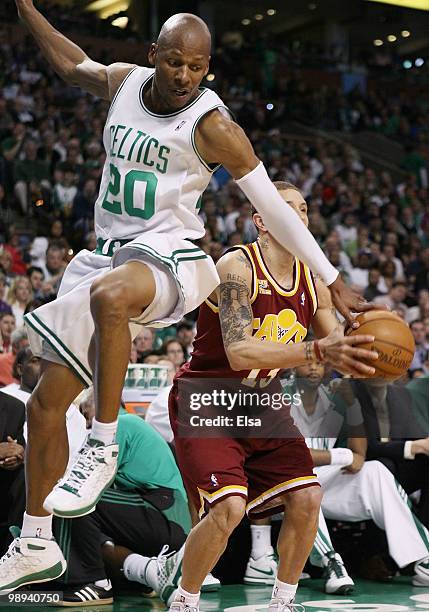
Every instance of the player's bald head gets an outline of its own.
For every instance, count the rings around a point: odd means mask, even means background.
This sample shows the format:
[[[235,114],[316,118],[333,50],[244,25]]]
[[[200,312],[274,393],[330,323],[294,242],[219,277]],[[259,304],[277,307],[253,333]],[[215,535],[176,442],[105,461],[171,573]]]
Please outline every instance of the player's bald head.
[[[202,19],[195,15],[190,13],[179,13],[170,17],[163,25],[157,40],[157,44],[159,49],[175,47],[190,49],[195,51],[199,51],[202,55],[210,56],[211,46],[211,35],[207,25]]]

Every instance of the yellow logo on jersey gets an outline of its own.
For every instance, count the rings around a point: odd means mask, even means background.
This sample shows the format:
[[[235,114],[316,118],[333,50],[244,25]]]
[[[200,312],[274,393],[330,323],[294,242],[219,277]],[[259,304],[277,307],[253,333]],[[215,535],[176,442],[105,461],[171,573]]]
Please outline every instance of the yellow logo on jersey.
[[[269,289],[268,281],[265,279],[258,279],[258,290],[260,294],[264,294],[271,295],[272,293],[270,287]]]
[[[277,314],[266,314],[261,325],[260,318],[254,318],[253,321],[254,337],[261,339],[285,344],[289,342],[299,343],[303,341],[307,334],[307,329],[297,319],[296,313],[290,309],[284,309]]]

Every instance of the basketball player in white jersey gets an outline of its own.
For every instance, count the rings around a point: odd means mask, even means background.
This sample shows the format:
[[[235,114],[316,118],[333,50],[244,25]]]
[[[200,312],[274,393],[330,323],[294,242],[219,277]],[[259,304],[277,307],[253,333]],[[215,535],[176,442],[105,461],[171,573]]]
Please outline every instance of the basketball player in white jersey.
[[[7,592],[21,586],[58,577],[65,571],[65,561],[51,531],[52,514],[71,518],[91,512],[106,487],[113,481],[117,467],[118,448],[115,442],[117,417],[135,324],[165,327],[180,320],[185,313],[196,308],[215,288],[219,281],[213,262],[190,241],[204,235],[203,223],[198,217],[200,198],[218,164],[223,164],[259,212],[274,237],[324,279],[340,312],[352,323],[351,309],[358,311],[370,308],[358,295],[346,287],[296,213],[282,200],[241,128],[233,122],[218,95],[199,86],[209,67],[211,37],[205,22],[191,14],[176,14],[163,25],[157,42],[151,45],[149,55],[150,69],[128,64],[102,65],[90,59],[84,51],[53,28],[29,0],[15,0],[20,16],[54,70],[67,82],[112,102],[104,131],[106,161],[94,214],[98,243],[96,252],[81,251],[66,269],[57,300],[38,309],[26,318],[33,352],[43,359],[41,378],[28,404],[29,438],[27,452],[27,507],[20,540],[14,542],[0,566],[0,591]],[[68,453],[64,415],[71,401],[94,381],[96,412],[91,435],[74,463],[64,475]]]

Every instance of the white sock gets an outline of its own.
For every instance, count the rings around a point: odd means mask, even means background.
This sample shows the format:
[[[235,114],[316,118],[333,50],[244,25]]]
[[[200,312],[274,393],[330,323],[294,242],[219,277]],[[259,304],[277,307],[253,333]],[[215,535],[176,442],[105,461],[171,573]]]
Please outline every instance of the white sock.
[[[261,526],[251,524],[251,532],[252,544],[251,557],[256,560],[264,555],[264,554],[272,552],[271,539],[271,525],[265,525]]]
[[[37,537],[47,539],[53,539],[52,528],[53,515],[45,516],[33,516],[24,512],[23,523],[21,531],[21,537]]]
[[[98,422],[94,416],[92,424],[92,429],[90,434],[90,438],[100,441],[105,445],[109,445],[114,443],[116,434],[118,421],[116,420],[111,423],[106,423]]]
[[[134,553],[125,558],[123,565],[123,571],[125,576],[128,580],[138,582],[152,588],[156,587],[157,583],[156,581],[157,577],[156,567],[156,563],[150,564],[151,558]],[[149,571],[150,568],[153,571]]]
[[[275,583],[273,588],[272,597],[284,600],[287,604],[293,602],[297,591],[298,584],[293,585],[283,582],[276,578]]]
[[[191,607],[198,607],[199,602],[200,598],[200,591],[195,594],[190,593],[186,591],[180,586],[179,586],[176,593],[174,601],[183,603]]]

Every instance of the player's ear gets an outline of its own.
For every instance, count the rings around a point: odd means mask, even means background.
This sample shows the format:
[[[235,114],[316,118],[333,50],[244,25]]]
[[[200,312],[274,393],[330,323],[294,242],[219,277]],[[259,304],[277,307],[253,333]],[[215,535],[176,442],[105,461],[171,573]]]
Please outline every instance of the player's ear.
[[[263,222],[262,218],[260,214],[256,212],[252,216],[253,221],[258,231],[266,232],[267,230]]]
[[[148,54],[148,60],[150,64],[150,65],[154,66],[158,49],[158,45],[156,43],[152,43],[150,46]]]

